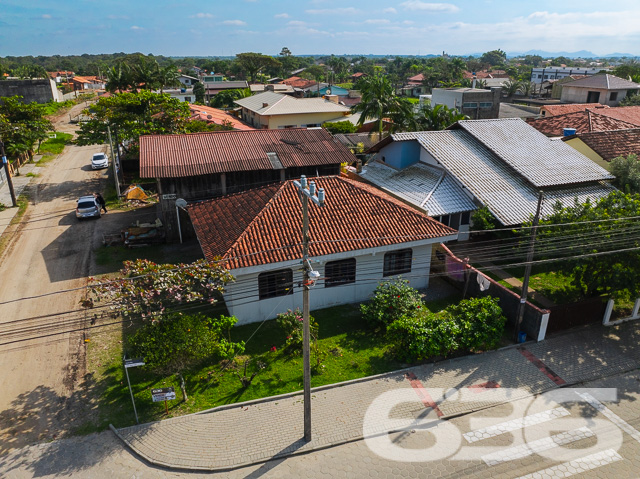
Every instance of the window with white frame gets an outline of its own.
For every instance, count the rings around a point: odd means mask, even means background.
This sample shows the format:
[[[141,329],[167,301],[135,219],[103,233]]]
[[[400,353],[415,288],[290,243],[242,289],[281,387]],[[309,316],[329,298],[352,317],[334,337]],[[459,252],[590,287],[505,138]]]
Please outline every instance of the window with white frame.
[[[412,252],[411,248],[395,251],[385,253],[384,259],[383,276],[392,276],[411,272]]]

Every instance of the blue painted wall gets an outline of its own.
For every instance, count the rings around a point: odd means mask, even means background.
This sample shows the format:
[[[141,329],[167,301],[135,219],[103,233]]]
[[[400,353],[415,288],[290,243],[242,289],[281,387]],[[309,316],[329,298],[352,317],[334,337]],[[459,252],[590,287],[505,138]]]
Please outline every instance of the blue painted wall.
[[[418,162],[420,158],[421,147],[415,139],[410,141],[395,141],[383,148],[380,152],[378,158],[381,161],[384,156],[384,163],[397,169],[403,169]]]
[[[348,90],[334,85],[330,88],[331,90],[331,94],[341,96],[347,96],[348,94]],[[321,95],[325,95],[327,91],[328,87],[327,87],[319,89]]]

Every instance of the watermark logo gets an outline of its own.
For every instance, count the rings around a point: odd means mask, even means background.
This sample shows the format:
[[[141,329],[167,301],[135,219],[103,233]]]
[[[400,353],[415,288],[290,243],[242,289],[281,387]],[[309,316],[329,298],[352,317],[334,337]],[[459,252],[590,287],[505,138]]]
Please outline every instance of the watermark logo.
[[[426,462],[446,459],[458,461],[483,461],[489,466],[535,454],[557,461],[570,461],[577,457],[599,452],[606,448],[618,451],[622,445],[623,439],[621,427],[607,415],[604,403],[617,402],[617,390],[613,388],[596,388],[592,389],[570,388],[553,390],[532,398],[527,390],[503,388],[477,389],[398,388],[384,393],[375,398],[366,412],[363,424],[363,435],[370,450],[382,458],[402,462]],[[446,404],[459,410],[473,410],[473,404],[509,404],[505,407],[488,409],[457,421],[442,420],[429,408],[425,408],[419,401],[426,396],[438,405]],[[407,447],[400,438],[415,435],[424,435]],[[590,439],[584,443],[577,449],[573,443],[585,439]],[[494,416],[497,410],[507,412],[501,417]]]

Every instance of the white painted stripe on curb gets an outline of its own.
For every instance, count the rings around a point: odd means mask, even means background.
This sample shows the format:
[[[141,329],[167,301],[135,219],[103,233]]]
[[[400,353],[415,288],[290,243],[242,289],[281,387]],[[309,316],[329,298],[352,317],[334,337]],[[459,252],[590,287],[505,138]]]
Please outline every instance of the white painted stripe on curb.
[[[509,432],[527,427],[549,421],[565,416],[570,415],[569,411],[562,407],[557,408],[512,420],[489,427],[483,428],[463,434],[463,437],[470,443],[497,436]]]
[[[518,479],[539,479],[562,478],[570,477],[577,474],[580,474],[617,461],[622,460],[622,458],[617,452],[612,449],[607,450],[560,464],[552,467],[519,477]]]
[[[600,412],[615,424],[615,425],[635,439],[636,441],[640,442],[640,432],[638,431],[595,398],[591,395],[587,393],[580,393],[576,391],[577,394]]]
[[[568,431],[513,447],[495,453],[487,454],[480,458],[489,466],[493,466],[501,463],[519,459],[548,450],[587,438],[594,436],[594,433],[587,427],[583,427],[578,429]]]

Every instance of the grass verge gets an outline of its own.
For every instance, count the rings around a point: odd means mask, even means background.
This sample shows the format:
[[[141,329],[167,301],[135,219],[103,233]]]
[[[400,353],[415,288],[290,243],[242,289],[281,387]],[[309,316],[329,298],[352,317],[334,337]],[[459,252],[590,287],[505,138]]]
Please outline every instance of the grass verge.
[[[18,211],[9,223],[9,226],[13,226],[17,224],[21,221],[25,214],[27,210],[29,204],[29,200],[28,196],[23,194],[19,196],[16,200]],[[10,231],[5,231],[5,233],[0,236],[0,257],[8,245],[10,241],[13,237],[12,228],[10,228]]]
[[[71,142],[72,136],[71,134],[59,132],[49,134],[55,134],[55,138],[50,138],[45,141],[40,145],[39,152],[44,155],[59,155],[63,151],[65,146]]]

